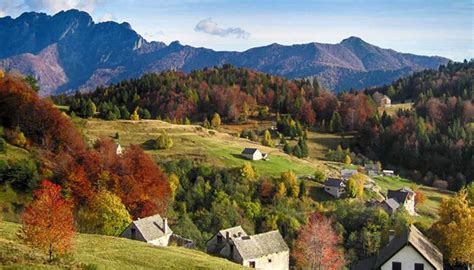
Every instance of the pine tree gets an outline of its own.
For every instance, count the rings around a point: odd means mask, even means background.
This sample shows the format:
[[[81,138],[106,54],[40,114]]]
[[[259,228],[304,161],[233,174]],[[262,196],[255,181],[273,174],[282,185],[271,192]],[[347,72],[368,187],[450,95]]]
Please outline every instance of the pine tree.
[[[300,146],[301,152],[302,157],[307,157],[309,155],[309,151],[306,141],[301,137],[300,136],[298,143],[299,148]]]
[[[293,155],[299,158],[303,157],[302,156],[302,152],[300,146],[297,144],[293,149]]]
[[[288,154],[292,154],[293,149],[292,148],[286,141],[283,148],[283,151]]]
[[[341,118],[338,112],[334,112],[330,121],[329,126],[330,132],[333,133],[341,132],[342,130],[342,125]]]

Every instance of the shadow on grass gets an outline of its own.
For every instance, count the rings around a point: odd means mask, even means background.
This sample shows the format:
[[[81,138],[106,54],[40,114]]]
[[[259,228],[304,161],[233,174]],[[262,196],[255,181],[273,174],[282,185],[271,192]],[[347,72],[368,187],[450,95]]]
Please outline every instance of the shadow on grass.
[[[310,186],[312,187],[308,187],[309,191],[309,194],[313,200],[320,202],[333,201],[334,199],[333,197],[324,191],[324,187],[316,186]]]
[[[153,150],[157,149],[155,147],[155,141],[154,139],[150,139],[141,144],[142,148],[145,150]]]

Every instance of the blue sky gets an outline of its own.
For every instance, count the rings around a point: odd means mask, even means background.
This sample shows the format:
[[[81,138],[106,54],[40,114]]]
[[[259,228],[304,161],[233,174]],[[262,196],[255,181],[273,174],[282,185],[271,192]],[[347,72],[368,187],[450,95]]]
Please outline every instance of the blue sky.
[[[372,44],[405,52],[427,55],[440,55],[456,60],[474,58],[474,5],[472,0],[390,1],[361,0],[355,1],[332,0],[322,1],[312,1],[280,0],[274,1],[174,0],[14,0],[0,0],[0,16],[8,15],[15,17],[25,11],[41,11],[51,14],[63,9],[75,8],[87,11],[92,15],[95,21],[112,20],[120,22],[128,21],[134,29],[148,40],[157,40],[169,43],[177,39],[183,44],[220,50],[245,50],[252,47],[266,45],[271,43],[292,44],[313,42],[336,43],[350,36],[357,36]]]

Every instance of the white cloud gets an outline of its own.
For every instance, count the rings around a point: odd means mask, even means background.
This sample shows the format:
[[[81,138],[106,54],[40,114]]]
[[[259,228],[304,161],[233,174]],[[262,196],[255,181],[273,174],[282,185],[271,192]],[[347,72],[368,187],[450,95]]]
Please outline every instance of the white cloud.
[[[116,21],[117,21],[116,17],[113,14],[109,13],[104,13],[106,14],[102,14],[104,15],[98,19],[99,22]]]
[[[233,27],[225,28],[219,27],[219,25],[210,18],[207,18],[197,23],[194,30],[199,32],[203,32],[212,35],[223,37],[231,36],[236,38],[247,39],[249,38],[250,34],[241,28],[239,27]]]
[[[20,9],[21,9],[22,5],[22,3],[17,0],[1,0],[0,3],[0,17],[2,17],[10,15]]]

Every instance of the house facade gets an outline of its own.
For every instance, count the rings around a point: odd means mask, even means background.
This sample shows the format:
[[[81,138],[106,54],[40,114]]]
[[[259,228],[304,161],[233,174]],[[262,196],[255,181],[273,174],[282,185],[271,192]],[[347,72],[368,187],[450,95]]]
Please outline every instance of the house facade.
[[[227,229],[221,230],[207,242],[207,253],[226,258],[234,262],[250,268],[284,270],[289,269],[289,249],[278,231],[272,231],[250,236],[239,226]]]
[[[351,266],[351,270],[368,270],[372,269],[389,270],[439,270],[443,269],[443,258],[442,254],[435,245],[430,242],[416,227],[412,225],[397,236],[391,238],[387,246],[383,247],[376,256],[364,259]]]
[[[168,225],[167,218],[162,218],[158,213],[156,215],[136,220],[131,223],[120,235],[120,237],[146,242],[153,245],[160,246],[167,246],[171,237],[173,233]]]
[[[264,159],[264,160],[268,158],[268,155],[263,153],[257,149],[255,148],[246,148],[242,151],[241,156],[244,158],[250,160],[260,160]]]
[[[345,192],[345,188],[346,186],[344,182],[344,180],[340,179],[332,178],[328,178],[325,183],[324,186],[324,190],[331,195],[336,198],[340,198]]]

